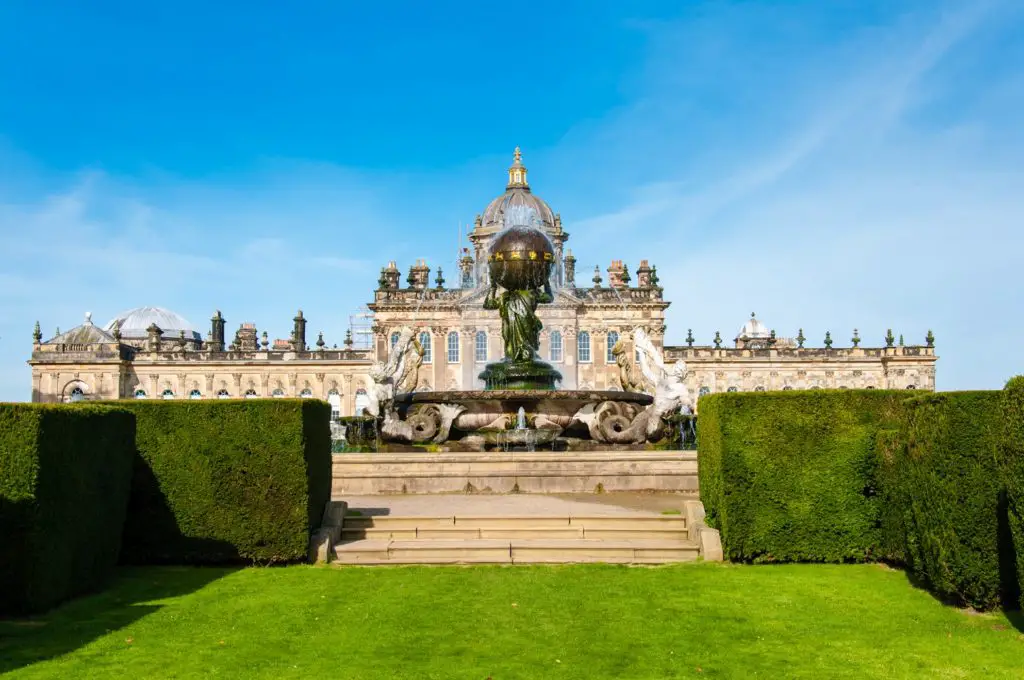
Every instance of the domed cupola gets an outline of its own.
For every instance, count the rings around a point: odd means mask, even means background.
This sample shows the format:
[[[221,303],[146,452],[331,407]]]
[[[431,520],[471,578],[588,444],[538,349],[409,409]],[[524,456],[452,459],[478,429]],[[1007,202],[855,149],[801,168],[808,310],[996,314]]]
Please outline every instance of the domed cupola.
[[[505,193],[492,200],[478,220],[475,231],[478,234],[488,235],[504,229],[505,223],[505,214],[511,208],[532,210],[539,224],[537,226],[552,236],[561,230],[561,223],[547,202],[533,194],[529,185],[527,168],[523,165],[521,150],[516,146],[512,165],[508,169],[508,180]]]
[[[741,328],[736,338],[738,340],[744,339],[751,340],[761,340],[768,339],[771,335],[771,331],[767,326],[757,319],[755,313],[751,313],[751,316]]]
[[[172,311],[157,307],[140,307],[119,314],[107,324],[105,328],[108,333],[112,333],[116,325],[121,337],[126,341],[147,339],[148,333],[148,328],[154,324],[162,330],[162,338],[169,340],[179,339],[183,333],[185,339],[194,342],[200,342],[202,337],[186,319]]]

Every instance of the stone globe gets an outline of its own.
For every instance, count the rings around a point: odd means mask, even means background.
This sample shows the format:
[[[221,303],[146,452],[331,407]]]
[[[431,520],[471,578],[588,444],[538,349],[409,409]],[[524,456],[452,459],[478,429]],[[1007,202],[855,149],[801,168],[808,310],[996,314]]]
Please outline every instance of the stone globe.
[[[548,237],[537,228],[526,226],[513,226],[498,234],[492,243],[488,259],[488,263],[491,280],[508,290],[527,290],[544,288],[550,277],[554,261],[554,249]]]

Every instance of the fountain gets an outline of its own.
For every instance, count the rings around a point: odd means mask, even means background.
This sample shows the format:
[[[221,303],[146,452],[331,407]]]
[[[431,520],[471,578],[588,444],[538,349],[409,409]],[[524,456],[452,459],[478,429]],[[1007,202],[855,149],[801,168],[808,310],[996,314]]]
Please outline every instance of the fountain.
[[[536,220],[530,209],[513,206],[505,214],[505,229],[493,239],[488,256],[489,287],[482,306],[501,315],[504,358],[486,365],[480,376],[485,390],[415,392],[416,376],[422,354],[412,329],[404,328],[386,363],[376,364],[371,372],[375,385],[369,413],[381,420],[380,435],[385,441],[416,444],[443,444],[471,449],[532,450],[562,442],[561,448],[610,448],[641,445],[649,441],[658,441],[675,428],[665,418],[693,407],[685,383],[685,364],[679,362],[669,370],[642,328],[629,333],[640,359],[638,366],[629,361],[619,361],[623,390],[556,390],[561,375],[552,366],[538,359],[541,322],[535,313],[539,305],[551,303],[554,298],[550,282],[555,257],[550,239],[535,226]],[[624,337],[617,348],[618,356],[624,354]]]

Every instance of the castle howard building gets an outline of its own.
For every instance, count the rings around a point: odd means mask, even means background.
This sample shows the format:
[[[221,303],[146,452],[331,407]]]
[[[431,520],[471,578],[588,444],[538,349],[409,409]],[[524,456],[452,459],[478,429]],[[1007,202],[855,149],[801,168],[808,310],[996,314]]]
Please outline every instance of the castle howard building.
[[[487,363],[501,358],[503,347],[498,314],[482,307],[488,289],[487,258],[490,242],[504,227],[508,212],[526,216],[550,238],[554,249],[553,302],[537,309],[542,322],[540,358],[558,368],[565,389],[619,389],[619,370],[611,348],[632,329],[643,326],[668,361],[686,360],[689,370],[687,382],[693,393],[829,388],[935,389],[935,342],[929,331],[924,345],[905,345],[888,332],[884,346],[862,347],[856,330],[846,346],[836,348],[828,334],[822,347],[806,347],[802,331],[794,338],[781,338],[752,314],[727,344],[716,331],[714,345],[696,345],[690,331],[674,345],[666,342],[665,311],[669,305],[654,268],[644,259],[634,271],[620,260],[613,260],[605,272],[578,273],[560,215],[532,191],[517,148],[505,189],[478,217],[458,264],[455,286],[448,286],[440,267],[434,274],[423,259],[411,265],[404,280],[395,261],[383,268],[369,308],[373,318],[371,347],[356,347],[350,331],[342,348],[328,348],[322,337],[307,345],[306,319],[300,310],[293,320],[290,339],[273,342],[252,323],[242,323],[229,342],[223,315],[214,313],[206,337],[178,314],[150,306],[123,312],[101,328],[87,315],[83,324],[44,341],[37,322],[31,359],[33,401],[44,402],[136,398],[191,399],[281,397],[314,397],[330,401],[337,415],[352,415],[362,410],[371,384],[369,369],[374,361],[384,360],[401,327],[414,327],[424,353],[417,391],[481,389],[479,374]]]

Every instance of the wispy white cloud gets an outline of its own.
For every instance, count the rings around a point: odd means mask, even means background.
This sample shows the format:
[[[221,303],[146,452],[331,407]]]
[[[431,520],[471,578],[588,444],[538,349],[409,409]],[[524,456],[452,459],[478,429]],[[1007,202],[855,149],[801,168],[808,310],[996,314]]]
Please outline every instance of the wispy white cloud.
[[[617,246],[616,256],[655,259],[670,298],[670,340],[680,341],[689,326],[706,343],[717,329],[730,339],[749,311],[756,310],[783,335],[794,335],[799,327],[818,342],[827,329],[842,343],[856,326],[863,336],[877,343],[890,325],[909,342],[920,342],[931,327],[940,339],[940,388],[994,387],[1019,368],[1011,353],[989,352],[982,344],[1008,343],[1024,332],[1024,323],[1007,312],[1024,294],[1013,260],[1024,247],[1018,216],[1024,212],[1024,145],[990,154],[1002,137],[1007,122],[978,109],[928,126],[920,122],[944,103],[933,99],[934,91],[956,92],[961,72],[947,73],[949,63],[986,47],[976,34],[1005,19],[1006,4],[970,3],[897,19],[790,62],[793,71],[777,84],[788,96],[763,98],[755,115],[792,122],[743,137],[739,146],[727,136],[703,140],[693,154],[652,182],[631,188],[632,201],[569,227]],[[686,56],[701,51],[699,46],[665,42],[654,61],[666,69],[662,79],[648,72],[647,110],[678,106],[682,118],[689,103],[678,103],[670,89],[659,95],[659,84],[674,82]],[[757,63],[759,48],[727,40],[728,30],[711,36],[715,54],[728,54],[733,61]],[[600,136],[629,135],[632,128],[646,123],[633,111],[623,119],[610,119]],[[994,82],[1003,103],[1024,104],[1021,82]],[[646,146],[655,166],[666,167],[658,146]],[[679,33],[688,27],[660,26],[655,30]],[[685,67],[705,71],[709,65],[689,63]],[[731,85],[744,87],[742,76]]]
[[[220,193],[205,185],[194,191],[183,181],[147,187],[129,184],[100,172],[85,172],[50,194],[0,195],[0,399],[27,399],[30,373],[24,363],[30,353],[32,323],[40,319],[45,334],[79,323],[88,309],[100,322],[131,306],[154,305],[175,309],[204,332],[207,317],[219,306],[233,323],[255,321],[275,335],[285,335],[293,312],[301,306],[318,331],[324,330],[330,343],[342,341],[348,313],[364,303],[376,280],[371,263],[385,256],[377,243],[367,238],[352,248],[352,237],[364,233],[388,234],[385,217],[368,209],[367,193],[360,202],[347,195],[334,201],[330,191],[318,197],[291,185],[295,177],[266,181],[247,192],[230,189]],[[224,228],[227,218],[244,221],[244,227]],[[330,214],[333,223],[309,224]],[[355,277],[366,285],[353,286],[347,277]]]

